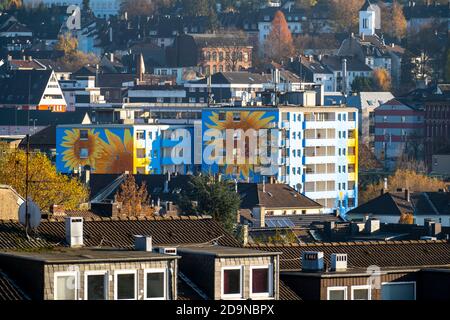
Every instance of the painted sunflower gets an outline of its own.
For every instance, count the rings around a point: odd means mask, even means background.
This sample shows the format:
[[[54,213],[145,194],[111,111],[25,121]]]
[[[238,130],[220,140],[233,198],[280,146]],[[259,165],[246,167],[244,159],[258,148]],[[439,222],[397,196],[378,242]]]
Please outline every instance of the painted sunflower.
[[[219,130],[223,131],[228,129],[232,129],[236,130],[240,129],[244,131],[251,129],[257,131],[261,129],[269,129],[269,123],[274,120],[274,116],[265,117],[266,112],[240,112],[240,120],[236,122],[233,118],[233,112],[225,112],[225,120],[219,120],[219,113],[213,112],[209,119],[212,122],[205,124],[212,131],[205,131],[206,136],[214,135],[214,130]],[[250,163],[248,146],[246,143],[246,149],[244,152],[244,163],[239,163],[238,165],[236,158],[232,164],[228,163],[225,164],[225,174],[236,176],[246,179],[248,178],[255,165],[254,163]],[[208,141],[208,145],[214,146],[215,150],[225,150],[225,137],[220,139],[215,139]],[[208,158],[213,161],[218,159],[222,155],[212,155]],[[256,160],[256,165],[260,161],[258,157]],[[259,137],[264,139],[265,134],[264,135]]]
[[[130,130],[126,129],[124,133],[123,141],[120,137],[109,130],[105,130],[107,141],[103,141],[103,153],[101,158],[97,160],[96,167],[98,173],[122,173],[126,171],[133,172],[133,139]]]
[[[96,160],[100,158],[102,153],[102,141],[99,137],[99,132],[95,132],[95,129],[88,130],[88,134],[86,139],[81,139],[80,134],[80,129],[71,129],[69,130],[65,130],[61,146],[67,149],[63,153],[63,158],[64,166],[73,170],[79,168],[79,165],[83,167],[87,165],[95,168]]]

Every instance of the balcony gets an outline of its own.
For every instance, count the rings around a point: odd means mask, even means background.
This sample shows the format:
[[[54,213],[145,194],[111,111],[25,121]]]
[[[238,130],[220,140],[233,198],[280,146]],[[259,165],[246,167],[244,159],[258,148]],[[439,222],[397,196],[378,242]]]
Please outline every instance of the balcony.
[[[347,141],[348,141],[347,144],[348,147],[355,147],[356,145],[356,139],[352,138],[354,139],[349,138]]]
[[[286,120],[283,120],[281,124],[281,127],[284,129],[289,129],[290,127],[290,122]]]
[[[348,173],[348,180],[351,181],[356,181],[357,177],[357,176],[356,172],[352,172],[354,173]]]
[[[356,156],[354,155],[348,155],[347,158],[348,163],[351,164],[355,164],[356,162]]]

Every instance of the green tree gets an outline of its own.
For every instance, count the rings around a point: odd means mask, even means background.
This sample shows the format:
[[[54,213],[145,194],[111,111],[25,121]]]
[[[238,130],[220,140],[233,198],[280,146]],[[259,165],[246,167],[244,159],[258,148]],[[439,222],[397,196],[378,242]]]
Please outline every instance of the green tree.
[[[368,77],[359,76],[355,77],[351,85],[352,89],[352,91],[356,92],[360,92],[375,91],[375,85],[374,80],[372,77]]]
[[[185,191],[183,191],[178,200],[178,205],[184,214],[189,215],[210,215],[217,221],[227,230],[232,232],[234,227],[237,222],[237,216],[241,200],[239,194],[234,191],[234,184],[229,181],[218,181],[209,176],[195,176],[189,183]]]
[[[28,193],[32,200],[43,210],[48,210],[52,204],[62,205],[67,209],[75,209],[88,199],[88,189],[77,179],[58,173],[55,167],[50,161],[45,154],[39,153],[33,153],[29,155],[29,188]],[[26,188],[26,153],[22,150],[10,150],[4,149],[0,154],[0,184],[11,185],[20,195],[25,196]]]

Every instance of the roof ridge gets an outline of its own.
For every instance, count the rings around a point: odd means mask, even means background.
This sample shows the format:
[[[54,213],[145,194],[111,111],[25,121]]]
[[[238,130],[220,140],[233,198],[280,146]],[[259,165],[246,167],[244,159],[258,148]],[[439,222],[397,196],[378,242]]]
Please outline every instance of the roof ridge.
[[[142,221],[179,220],[205,220],[212,219],[212,217],[208,215],[186,215],[184,216],[142,216],[106,217],[102,216],[94,217],[83,217],[84,221]],[[62,222],[68,216],[55,216],[47,218],[41,220],[41,222]],[[0,219],[0,223],[18,222],[18,221],[10,219]],[[74,215],[70,217],[75,217]]]
[[[253,244],[249,244],[248,247],[260,247],[264,248],[269,247],[277,247],[281,248],[286,247],[316,247],[323,246],[327,247],[346,246],[365,246],[388,245],[396,245],[419,244],[444,243],[450,243],[444,239],[438,240],[401,240],[387,241],[383,240],[367,241],[360,241],[338,242],[324,242],[302,243],[299,244],[295,243],[281,244],[263,243]]]

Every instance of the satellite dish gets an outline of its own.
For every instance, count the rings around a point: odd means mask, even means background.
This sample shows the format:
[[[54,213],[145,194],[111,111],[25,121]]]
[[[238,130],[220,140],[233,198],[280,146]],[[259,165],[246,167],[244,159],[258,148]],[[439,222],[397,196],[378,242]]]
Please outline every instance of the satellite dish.
[[[20,205],[19,210],[19,221],[22,225],[26,226],[26,206],[28,202],[29,225],[32,229],[34,229],[38,227],[41,221],[41,213],[40,209],[37,204],[33,202],[30,198],[27,199],[29,200],[24,202]]]

